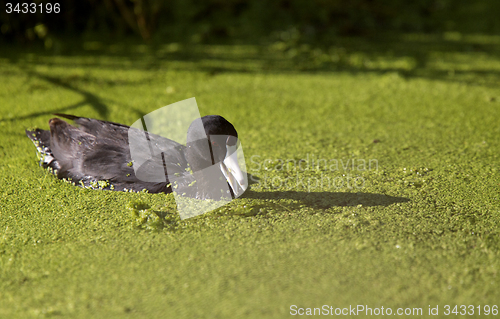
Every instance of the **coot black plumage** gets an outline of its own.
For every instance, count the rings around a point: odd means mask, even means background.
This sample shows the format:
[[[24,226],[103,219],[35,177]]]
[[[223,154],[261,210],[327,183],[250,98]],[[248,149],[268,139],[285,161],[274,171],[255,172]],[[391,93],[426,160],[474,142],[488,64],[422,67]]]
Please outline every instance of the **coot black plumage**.
[[[34,143],[41,155],[40,165],[50,169],[58,178],[67,180],[84,187],[138,192],[144,190],[153,193],[169,193],[173,190],[187,196],[202,199],[219,199],[221,194],[221,187],[214,187],[214,179],[228,181],[225,185],[233,197],[237,194],[241,194],[246,188],[245,180],[236,160],[236,152],[238,135],[233,125],[221,116],[209,115],[193,121],[187,132],[187,144],[183,145],[169,139],[121,124],[99,120],[62,114],[54,114],[60,117],[72,120],[78,127],[73,126],[59,118],[54,118],[49,121],[50,131],[38,129],[26,130],[26,134]],[[148,145],[142,145],[147,158],[140,166],[136,167],[131,155],[129,139],[146,134]],[[199,174],[210,167],[217,167],[216,173]],[[158,175],[158,167],[165,174],[164,178],[149,178],[153,175]],[[148,152],[154,146],[155,152]]]

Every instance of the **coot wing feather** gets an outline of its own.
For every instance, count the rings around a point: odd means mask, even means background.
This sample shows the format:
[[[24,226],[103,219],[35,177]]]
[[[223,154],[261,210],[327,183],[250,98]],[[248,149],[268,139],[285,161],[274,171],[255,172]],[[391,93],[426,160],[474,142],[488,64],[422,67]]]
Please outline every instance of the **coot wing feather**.
[[[148,133],[148,143],[134,143],[134,162],[130,154],[129,135],[129,128],[131,132],[130,136],[144,139],[145,132],[122,124],[66,115],[56,114],[73,120],[80,126],[77,128],[57,118],[50,121],[51,135],[51,147],[55,157],[59,163],[58,178],[70,178],[76,182],[82,181],[86,186],[93,181],[106,180],[110,182],[117,191],[124,188],[135,191],[146,189],[152,192],[169,192],[168,179],[165,174],[178,176],[186,174],[187,163],[183,151],[185,146],[164,137]],[[139,168],[134,169],[133,165],[138,158],[141,162]],[[141,174],[136,176],[136,171]]]

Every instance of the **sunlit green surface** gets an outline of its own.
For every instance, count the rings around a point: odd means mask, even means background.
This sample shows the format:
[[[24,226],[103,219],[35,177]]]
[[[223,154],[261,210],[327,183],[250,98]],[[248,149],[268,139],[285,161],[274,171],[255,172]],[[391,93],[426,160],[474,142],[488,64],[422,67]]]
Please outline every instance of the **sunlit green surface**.
[[[387,41],[340,40],[336,47],[317,49],[278,42],[264,47],[199,45],[190,47],[174,44],[155,47],[87,42],[61,54],[30,49],[3,48],[0,54],[0,197],[0,317],[143,318],[262,318],[289,317],[291,304],[303,307],[366,305],[370,307],[421,307],[426,315],[430,306],[440,305],[440,317],[446,305],[491,305],[499,303],[500,187],[499,169],[500,103],[500,41],[499,37],[447,34],[434,36],[410,35]],[[86,190],[58,180],[37,165],[34,147],[23,131],[32,126],[46,128],[53,112],[62,112],[130,124],[154,109],[195,96],[202,114],[221,114],[236,126],[244,147],[248,172],[260,180],[241,198],[212,213],[181,221],[176,214],[173,196]],[[126,208],[133,199],[156,209],[166,219],[162,228],[140,223]],[[348,178],[358,178],[358,187],[347,187]]]

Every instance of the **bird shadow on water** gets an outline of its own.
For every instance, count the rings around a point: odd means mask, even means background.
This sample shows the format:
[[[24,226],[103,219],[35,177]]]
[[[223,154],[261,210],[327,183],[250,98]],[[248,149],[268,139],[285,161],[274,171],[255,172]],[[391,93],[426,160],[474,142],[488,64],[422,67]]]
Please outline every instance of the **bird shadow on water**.
[[[322,209],[327,209],[333,207],[356,206],[360,205],[365,206],[388,206],[393,204],[409,202],[410,198],[391,196],[383,194],[369,193],[327,192],[309,192],[287,191],[280,191],[258,192],[247,190],[240,198],[272,200],[283,199],[291,199],[313,208]]]

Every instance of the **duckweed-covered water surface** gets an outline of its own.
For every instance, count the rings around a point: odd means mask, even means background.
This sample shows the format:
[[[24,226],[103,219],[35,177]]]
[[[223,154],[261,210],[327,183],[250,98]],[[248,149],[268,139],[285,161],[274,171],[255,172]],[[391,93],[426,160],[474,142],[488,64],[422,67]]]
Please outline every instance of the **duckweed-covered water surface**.
[[[499,304],[500,189],[499,166],[500,106],[498,36],[465,37],[444,47],[437,37],[423,35],[382,42],[340,38],[338,46],[308,55],[311,59],[291,58],[289,51],[276,47],[180,45],[175,53],[153,46],[139,52],[135,45],[111,46],[103,43],[100,51],[54,54],[43,51],[4,48],[0,60],[0,177],[0,318],[51,317],[80,318],[125,317],[168,317],[273,318],[290,316],[290,305],[305,307],[364,305],[371,307],[421,307],[425,311],[434,306]],[[52,113],[67,113],[129,124],[155,109],[195,95],[202,115],[219,113],[235,125],[244,148],[250,187],[241,197],[204,215],[180,220],[173,195],[108,191],[107,181],[96,182],[95,191],[58,180],[39,166],[35,148],[23,131],[30,127],[47,128]],[[343,59],[332,63],[340,51]]]

